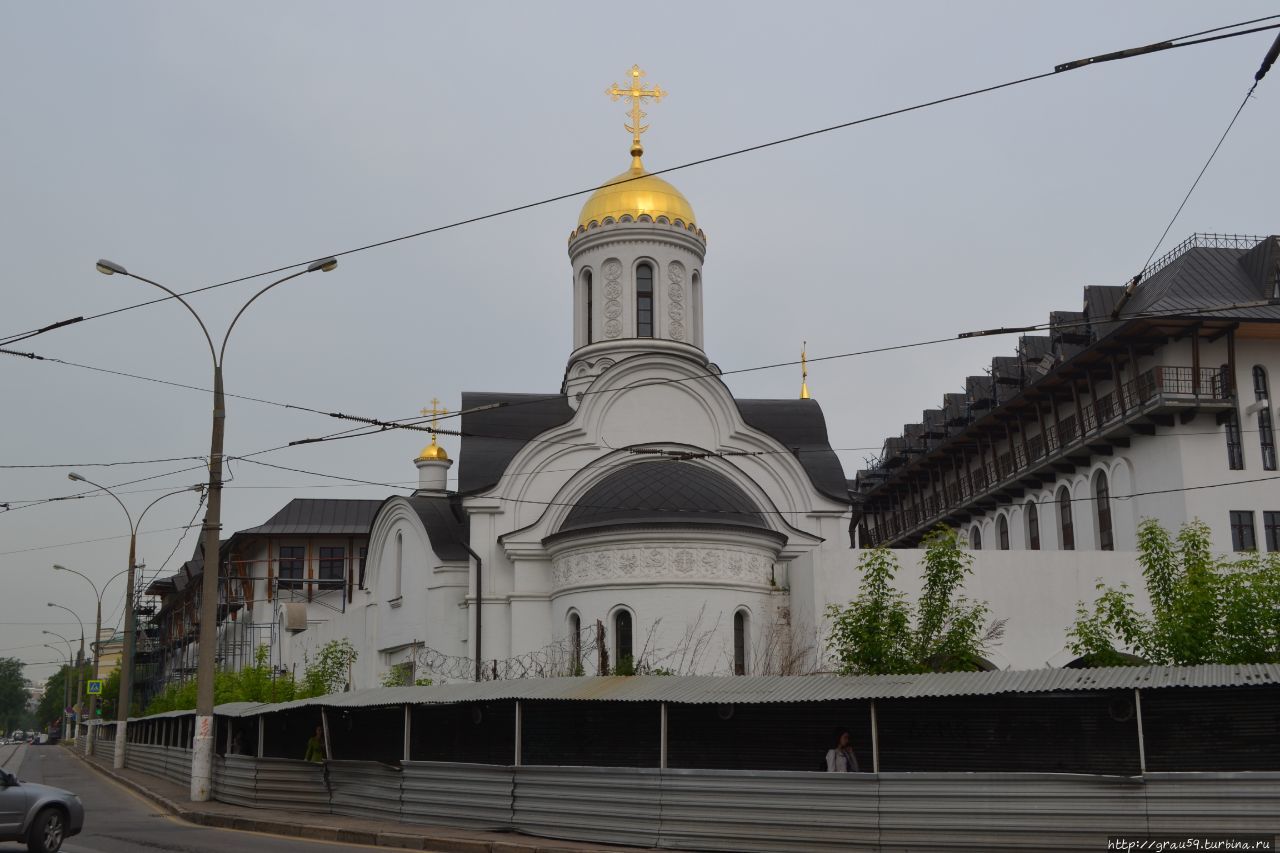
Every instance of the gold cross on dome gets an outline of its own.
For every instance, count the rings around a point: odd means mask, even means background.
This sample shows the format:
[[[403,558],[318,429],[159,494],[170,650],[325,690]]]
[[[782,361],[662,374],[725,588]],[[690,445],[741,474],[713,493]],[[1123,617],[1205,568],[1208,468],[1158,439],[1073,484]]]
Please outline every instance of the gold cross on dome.
[[[669,93],[655,85],[651,88],[646,88],[639,80],[646,75],[638,65],[634,65],[628,72],[631,79],[629,87],[620,87],[615,83],[605,92],[614,101],[625,97],[631,101],[630,116],[630,123],[624,123],[624,129],[633,134],[632,157],[641,157],[643,151],[640,141],[640,135],[648,129],[648,125],[641,124],[647,114],[640,107],[647,98],[658,102]]]
[[[431,445],[436,446],[436,433],[434,432],[440,415],[445,415],[449,414],[449,410],[440,406],[440,401],[433,397],[430,409],[424,408],[420,410],[420,414],[425,417],[429,417],[432,430],[431,437]]]

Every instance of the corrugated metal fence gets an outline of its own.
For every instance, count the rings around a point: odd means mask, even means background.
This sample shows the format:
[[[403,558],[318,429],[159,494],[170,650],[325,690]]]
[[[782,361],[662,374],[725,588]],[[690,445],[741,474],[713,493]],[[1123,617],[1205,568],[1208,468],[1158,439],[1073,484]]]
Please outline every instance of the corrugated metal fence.
[[[1280,828],[1280,773],[1156,773],[1141,777],[1019,773],[922,773],[840,774],[722,770],[525,766],[521,767],[407,761],[398,766],[356,761],[307,762],[231,755],[216,760],[214,797],[238,805],[341,814],[480,829],[513,830],[544,837],[649,847],[758,853],[862,849],[913,850],[1099,850],[1108,835],[1275,832]],[[128,767],[179,781],[190,778],[190,750],[134,743],[127,748]]]

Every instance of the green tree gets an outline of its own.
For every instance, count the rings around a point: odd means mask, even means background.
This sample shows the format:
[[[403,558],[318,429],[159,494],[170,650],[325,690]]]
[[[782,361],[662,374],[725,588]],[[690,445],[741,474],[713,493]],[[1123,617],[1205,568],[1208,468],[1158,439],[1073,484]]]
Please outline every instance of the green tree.
[[[884,674],[977,669],[986,649],[1003,635],[1004,619],[988,622],[991,613],[985,602],[971,602],[959,594],[965,578],[972,572],[973,556],[961,547],[956,532],[941,526],[926,536],[923,563],[924,583],[919,602],[914,608],[892,584],[899,567],[896,556],[887,547],[864,551],[858,567],[863,576],[858,597],[843,608],[833,604],[826,609],[831,625],[827,646],[842,674]]]
[[[64,665],[46,681],[44,694],[36,709],[36,726],[43,731],[61,727],[63,721],[66,696],[64,688],[69,682],[72,688],[72,697],[70,701],[74,703],[74,669]]]
[[[344,638],[340,640],[332,640],[321,646],[314,659],[307,657],[303,678],[298,687],[298,698],[309,698],[342,691],[349,686],[351,665],[357,657],[357,653],[350,640]]]
[[[1213,555],[1209,527],[1199,520],[1183,525],[1175,539],[1156,520],[1145,519],[1138,528],[1138,557],[1151,607],[1149,612],[1140,612],[1127,585],[1112,587],[1098,581],[1099,595],[1091,609],[1079,601],[1076,620],[1069,632],[1071,651],[1095,666],[1121,665],[1133,662],[1119,651],[1124,648],[1153,665],[1186,665],[1204,663],[1263,663],[1280,661],[1280,553],[1248,554],[1236,559]]]
[[[28,696],[25,678],[23,673],[24,663],[17,658],[3,657],[0,661],[0,724],[5,732],[11,731],[27,718],[26,707]]]

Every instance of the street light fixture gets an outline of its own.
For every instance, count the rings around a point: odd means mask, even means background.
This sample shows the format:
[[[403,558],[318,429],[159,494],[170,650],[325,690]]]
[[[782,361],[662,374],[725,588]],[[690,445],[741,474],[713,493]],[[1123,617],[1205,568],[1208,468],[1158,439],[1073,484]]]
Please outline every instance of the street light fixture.
[[[114,491],[75,472],[68,472],[68,479],[88,484],[110,495],[125,513],[130,531],[128,567],[118,574],[128,574],[124,618],[125,624],[121,663],[120,695],[117,702],[117,727],[113,759],[114,766],[119,769],[124,767],[124,739],[131,702],[133,682],[133,663],[136,641],[136,617],[134,611],[134,597],[137,533],[147,512],[160,501],[168,497],[193,491],[202,491],[205,487],[201,483],[161,495],[146,506],[135,521],[125,504]],[[53,569],[73,572],[86,579],[94,588],[98,608],[97,631],[93,645],[94,655],[94,677],[98,678],[98,645],[101,628],[101,595],[93,581],[81,573],[56,564]],[[86,739],[85,753],[91,754],[94,740],[92,732]],[[96,708],[96,697],[91,697],[91,706]],[[102,587],[104,592],[111,579]]]
[[[64,701],[62,707],[62,724],[60,728],[60,735],[63,740],[67,740],[70,698],[69,700],[71,659],[68,645],[68,656],[62,666],[62,672],[64,684]],[[61,659],[63,655],[62,650],[51,644],[46,643],[42,645],[54,651]]]
[[[76,707],[79,712],[82,707],[82,693],[84,681],[84,629],[83,622],[75,611],[65,606],[48,601],[47,606],[65,610],[74,616],[81,629],[79,654],[77,667],[78,671],[76,693]],[[41,632],[62,638],[67,643],[70,651],[70,641],[54,632],[45,629]]]
[[[129,272],[121,265],[105,259],[97,260],[96,269],[106,275],[124,275],[162,290],[181,303],[197,322],[208,344],[213,366],[213,412],[209,461],[208,502],[202,533],[204,568],[202,580],[198,644],[196,728],[193,745],[190,799],[197,802],[207,801],[211,796],[213,769],[214,731],[213,726],[215,658],[219,588],[218,584],[225,405],[223,382],[223,366],[227,343],[236,324],[247,308],[267,292],[278,285],[307,273],[332,271],[338,264],[336,257],[327,257],[312,262],[305,268],[272,282],[259,290],[243,304],[230,323],[218,350],[203,319],[179,293],[155,281]],[[127,712],[116,733],[115,768],[123,767]]]
[[[100,676],[99,668],[101,633],[101,622],[102,600],[108,586],[115,579],[127,573],[128,569],[117,573],[107,580],[100,591],[95,582],[86,575],[76,570],[68,568],[59,564],[53,564],[52,568],[59,571],[63,571],[78,575],[89,582],[94,591],[96,602],[96,613],[94,638],[90,645],[90,650],[93,655],[93,678],[97,680]],[[94,719],[98,698],[97,694],[91,694],[89,698],[89,717]]]

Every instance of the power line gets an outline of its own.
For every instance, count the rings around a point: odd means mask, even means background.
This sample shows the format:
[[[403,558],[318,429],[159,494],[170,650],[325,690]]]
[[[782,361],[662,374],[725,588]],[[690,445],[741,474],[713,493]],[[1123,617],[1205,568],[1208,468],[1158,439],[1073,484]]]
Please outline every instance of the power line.
[[[0,556],[9,556],[17,554],[46,550],[85,544],[92,544],[101,542],[112,541],[129,538],[129,535],[117,535],[76,541],[59,543],[0,552]],[[143,531],[141,531],[136,535],[141,536],[186,529],[191,525]]]
[[[649,173],[653,175],[663,175],[787,144],[932,107],[1033,82],[1092,64],[1135,57],[1151,53],[1247,35],[1280,27],[1271,25],[1193,40],[1197,36],[1218,32],[1272,19],[1280,16],[1261,18],[1219,27],[1145,46],[1060,64],[1053,70],[967,91],[725,152]],[[338,258],[540,207],[595,192],[599,186],[588,187],[406,234],[297,262],[182,292],[182,297],[294,269],[322,258]],[[0,344],[11,344],[66,326],[104,317],[166,301],[174,297],[165,296],[88,316],[79,316],[4,337]]]

